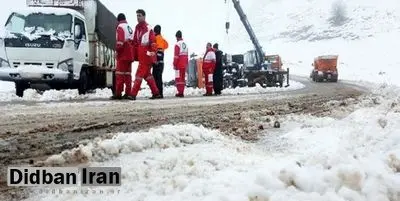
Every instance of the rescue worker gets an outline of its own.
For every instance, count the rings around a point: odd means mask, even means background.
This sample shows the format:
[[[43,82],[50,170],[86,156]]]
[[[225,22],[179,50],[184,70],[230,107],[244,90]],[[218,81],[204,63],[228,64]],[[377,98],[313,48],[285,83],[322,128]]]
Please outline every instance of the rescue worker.
[[[134,59],[134,51],[132,42],[133,36],[133,31],[129,24],[127,23],[125,15],[121,13],[117,15],[118,24],[116,30],[116,42],[117,40],[116,49],[116,59],[117,61],[115,74],[116,78],[115,94],[110,99],[131,99],[130,92],[131,94],[131,85],[132,81],[131,74],[131,65]],[[123,97],[121,96],[124,86],[125,84],[125,93]]]
[[[221,95],[221,91],[223,90],[223,72],[222,68],[223,62],[223,53],[220,49],[219,51],[218,43],[215,43],[213,46],[215,52],[216,58],[216,62],[215,69],[213,75],[213,83],[214,91],[215,95]]]
[[[216,56],[213,48],[211,43],[207,43],[206,50],[206,52],[204,56],[202,69],[205,77],[206,93],[202,96],[212,96],[213,90],[213,75],[216,63]]]
[[[174,96],[179,97],[184,97],[185,81],[186,70],[189,62],[188,53],[188,48],[182,37],[182,33],[179,29],[175,34],[177,42],[175,45],[174,52],[174,57],[173,64],[175,72],[175,83],[177,90],[177,94]]]
[[[151,27],[145,20],[146,14],[144,10],[140,9],[136,11],[138,23],[135,28],[134,37],[133,42],[135,50],[135,61],[138,61],[139,63],[131,93],[134,101],[140,89],[143,79],[145,79],[150,88],[152,95],[151,99],[156,99],[161,98],[160,94],[153,76],[151,72],[152,65],[156,62],[156,50],[155,36],[154,32]]]
[[[161,98],[163,98],[163,83],[162,76],[164,68],[164,52],[168,47],[168,42],[162,37],[161,32],[161,26],[157,24],[154,28],[156,45],[157,45],[157,61],[153,66],[153,75],[156,82],[157,87],[159,91]]]

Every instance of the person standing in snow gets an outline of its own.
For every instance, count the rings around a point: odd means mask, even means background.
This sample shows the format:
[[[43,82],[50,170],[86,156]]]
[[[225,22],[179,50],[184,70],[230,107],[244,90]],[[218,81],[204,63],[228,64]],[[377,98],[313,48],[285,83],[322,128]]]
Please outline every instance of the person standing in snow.
[[[175,34],[177,42],[174,49],[174,57],[173,64],[175,72],[175,83],[177,90],[177,94],[174,96],[179,97],[184,97],[185,82],[186,69],[188,65],[189,60],[188,57],[188,48],[182,37],[182,33],[179,29]]]
[[[202,96],[212,96],[213,90],[213,73],[215,69],[216,61],[216,56],[213,48],[212,47],[211,43],[207,43],[206,48],[206,52],[203,59],[203,63],[202,67],[203,73],[205,77],[206,93]]]
[[[156,62],[157,58],[156,57],[157,46],[155,40],[155,36],[154,32],[152,28],[145,20],[146,14],[144,10],[140,9],[136,11],[138,23],[135,28],[133,44],[136,52],[135,57],[135,61],[139,61],[139,65],[136,74],[133,87],[132,88],[131,95],[133,96],[133,100],[135,100],[140,88],[143,79],[145,79],[150,88],[152,95],[151,99],[156,99],[161,98],[160,94],[153,76],[151,72],[152,65]]]
[[[164,52],[168,47],[168,42],[162,37],[161,32],[161,26],[157,24],[154,28],[156,45],[157,45],[157,61],[153,66],[153,75],[157,85],[161,98],[163,98],[163,83],[162,76],[164,68]]]
[[[222,74],[223,53],[220,49],[219,51],[218,43],[215,43],[213,46],[215,52],[216,58],[216,62],[215,69],[213,75],[213,83],[214,91],[215,95],[221,95],[221,91],[223,90],[223,72]]]
[[[117,40],[116,49],[116,58],[117,62],[115,74],[116,76],[116,81],[115,92],[111,98],[112,99],[130,99],[132,77],[131,79],[131,65],[134,59],[134,51],[132,42],[133,36],[133,31],[129,24],[127,23],[125,15],[121,13],[117,15],[118,24],[116,30],[116,42]],[[123,97],[121,97],[123,88],[125,84],[125,93]]]

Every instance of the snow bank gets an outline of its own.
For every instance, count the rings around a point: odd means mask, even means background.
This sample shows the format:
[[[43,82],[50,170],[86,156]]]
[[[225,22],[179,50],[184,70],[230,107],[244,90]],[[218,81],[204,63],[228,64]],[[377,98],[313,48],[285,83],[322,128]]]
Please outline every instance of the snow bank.
[[[10,82],[0,81],[0,99],[4,99],[2,98],[7,99],[5,98],[4,98],[7,91],[8,92],[10,93],[15,91],[15,86],[14,82]]]
[[[29,89],[24,92],[24,97],[21,98],[15,95],[14,83],[5,82],[1,82],[0,85],[0,102],[15,101],[19,100],[32,101],[49,101],[72,100],[82,100],[101,99],[105,99],[109,98],[112,94],[111,90],[107,89],[97,89],[95,93],[83,95],[79,95],[77,90],[50,90],[46,91],[42,94],[40,94],[35,90]],[[290,81],[290,86],[286,88],[284,87],[281,88],[277,87],[262,88],[261,86],[251,87],[247,87],[232,89],[226,89],[221,92],[225,95],[232,95],[255,94],[259,94],[273,92],[296,90],[306,87],[302,83],[294,81]],[[205,93],[205,89],[195,88],[185,88],[185,96],[200,96]],[[151,91],[145,83],[142,83],[143,89],[139,92],[138,97],[140,98],[147,97],[151,97]],[[174,97],[176,93],[176,88],[172,86],[164,87],[164,97]]]
[[[88,162],[92,166],[122,166],[123,179],[121,188],[92,188],[89,193],[76,193],[34,194],[34,200],[111,200],[119,199],[142,200],[194,200],[218,200],[229,201],[250,200],[254,201],[321,200],[341,201],[345,200],[364,201],[390,201],[400,200],[400,129],[400,101],[396,92],[389,88],[381,88],[379,93],[367,98],[360,103],[359,109],[342,119],[312,117],[308,116],[289,116],[283,117],[282,131],[288,131],[277,135],[265,135],[270,144],[262,142],[251,144],[221,135],[216,131],[190,125],[165,126],[145,132],[125,134],[116,134],[113,139],[96,140],[76,149],[48,159],[49,164],[61,164],[70,159]],[[265,151],[265,147],[273,147],[274,143],[279,144],[279,148]],[[115,190],[114,193],[105,194],[110,190]],[[78,188],[65,188],[72,191]],[[104,194],[99,194],[99,190],[103,190]]]
[[[92,142],[84,142],[79,147],[72,150],[63,152],[59,155],[55,155],[47,159],[43,164],[50,165],[61,165],[65,163],[97,161],[102,161],[117,157],[118,155],[131,154],[135,152],[146,152],[149,150],[157,150],[161,151],[165,149],[181,147],[191,144],[196,144],[210,142],[216,139],[221,139],[221,137],[217,131],[208,130],[203,127],[198,127],[191,125],[178,125],[174,126],[170,125],[166,125],[156,128],[151,128],[148,132],[130,133],[118,133],[111,139],[103,139],[97,138]]]

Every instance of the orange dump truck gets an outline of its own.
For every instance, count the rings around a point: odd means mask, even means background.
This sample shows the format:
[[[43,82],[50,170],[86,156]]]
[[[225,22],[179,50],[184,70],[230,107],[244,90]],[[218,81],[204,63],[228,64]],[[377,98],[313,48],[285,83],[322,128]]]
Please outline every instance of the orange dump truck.
[[[310,77],[313,81],[320,82],[324,81],[325,80],[333,82],[337,82],[338,78],[338,74],[337,65],[338,55],[323,55],[315,58],[314,59],[314,63],[311,65],[314,67],[311,73]]]

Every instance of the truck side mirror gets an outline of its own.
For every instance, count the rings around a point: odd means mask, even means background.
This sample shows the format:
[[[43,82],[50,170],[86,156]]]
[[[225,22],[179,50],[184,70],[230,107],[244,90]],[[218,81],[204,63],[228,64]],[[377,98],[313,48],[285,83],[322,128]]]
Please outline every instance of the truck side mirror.
[[[74,33],[75,39],[80,39],[81,35],[81,26],[78,24],[77,23],[74,27]]]

